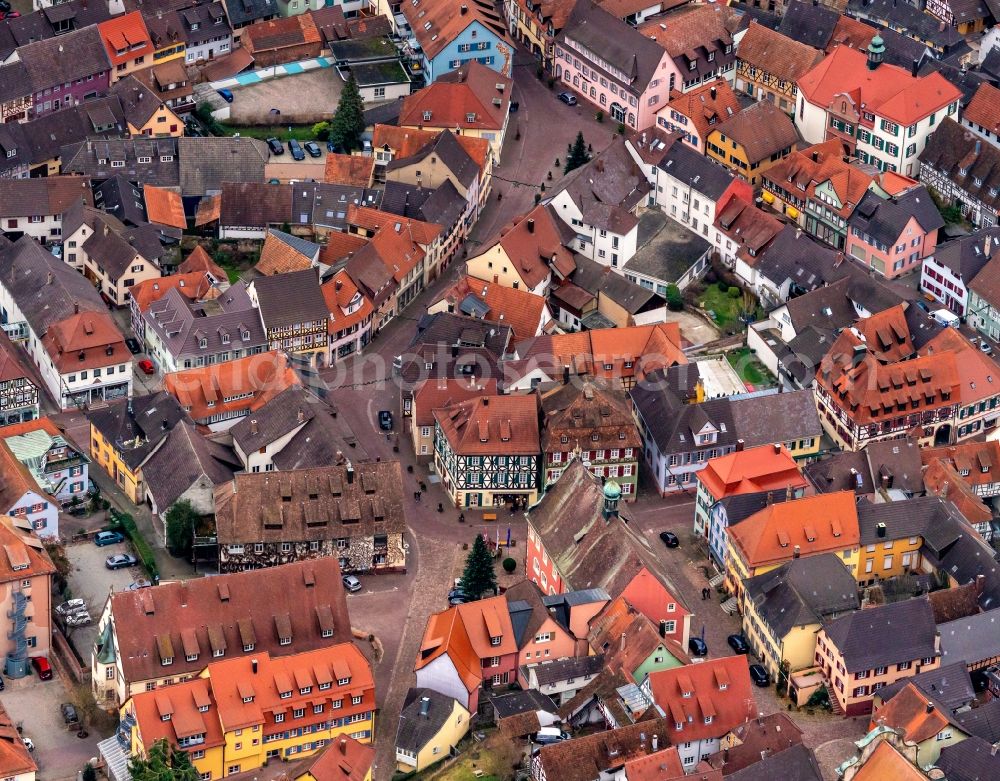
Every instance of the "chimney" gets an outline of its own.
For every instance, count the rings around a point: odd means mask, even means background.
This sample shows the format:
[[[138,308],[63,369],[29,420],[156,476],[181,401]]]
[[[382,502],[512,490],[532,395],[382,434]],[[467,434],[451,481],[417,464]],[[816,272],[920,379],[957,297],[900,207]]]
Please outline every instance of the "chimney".
[[[342,280],[336,280],[335,285],[335,291],[339,292],[342,288]]]
[[[736,452],[740,452],[744,451],[745,447],[745,441],[742,439],[738,439],[736,443]]]
[[[935,707],[934,705],[931,701],[927,701],[926,706],[926,713],[930,714],[934,712]]]
[[[568,364],[563,366],[563,384],[568,386],[570,379],[570,368]]]
[[[975,583],[975,588],[977,596],[982,595],[985,583],[985,577],[982,573],[976,576]]]
[[[665,638],[667,633],[666,630],[666,620],[661,619],[659,623],[659,633],[661,638]]]
[[[886,524],[883,522],[879,522],[877,525],[877,536],[883,539],[886,535]]]
[[[627,633],[623,632],[622,632],[620,640],[620,650],[624,650],[626,643]]]
[[[494,284],[498,284],[498,275],[495,274],[493,277],[493,282]]]
[[[652,737],[651,747],[654,754],[658,749],[658,735],[654,734]]]
[[[975,153],[977,156],[980,155],[981,151],[981,140],[977,138],[975,142]]]
[[[252,419],[250,422],[250,430],[252,435],[258,435],[258,425],[256,419]]]
[[[781,453],[781,444],[779,443],[775,443],[773,444],[774,452],[776,455]]]
[[[348,484],[354,484],[354,470],[353,465],[349,463],[347,467],[346,472],[347,480]]]
[[[339,747],[341,755],[347,755],[347,742],[346,738],[342,738],[339,743]]]
[[[793,558],[797,559],[798,558],[800,557],[800,547],[799,545],[795,545],[793,549]]]
[[[818,162],[819,154],[817,151],[813,151],[811,154],[812,161],[814,162]]]
[[[257,658],[252,658],[251,663],[252,672],[255,676],[256,675],[258,671],[258,662]]]
[[[534,218],[529,218],[526,222],[528,232],[532,234],[534,233]]]
[[[710,96],[713,101],[717,98],[717,89],[714,85],[710,89]]]
[[[47,274],[46,280],[46,284],[51,285],[54,281],[54,275],[50,270]]]
[[[460,10],[460,15],[466,15],[468,12],[468,6],[464,4],[462,4]]]
[[[80,309],[79,307],[79,303],[78,301],[74,301],[74,314],[79,314]]]
[[[490,397],[486,396],[482,398],[482,406],[486,408],[489,404],[489,398]]]

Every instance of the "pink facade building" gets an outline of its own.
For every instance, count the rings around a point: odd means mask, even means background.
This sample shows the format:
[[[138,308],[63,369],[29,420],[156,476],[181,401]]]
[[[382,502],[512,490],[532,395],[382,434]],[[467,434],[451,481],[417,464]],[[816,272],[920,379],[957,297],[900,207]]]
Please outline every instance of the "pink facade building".
[[[668,102],[671,90],[681,88],[682,78],[673,60],[664,48],[629,25],[586,0],[580,0],[557,40],[555,48],[554,73],[561,86],[602,111],[614,122],[635,130],[642,130],[654,125],[656,112]]]
[[[923,259],[933,254],[936,247],[939,229],[945,225],[926,188],[919,185],[898,196],[883,198],[871,191],[865,194],[849,220],[846,253],[886,278],[893,278],[919,269]]]

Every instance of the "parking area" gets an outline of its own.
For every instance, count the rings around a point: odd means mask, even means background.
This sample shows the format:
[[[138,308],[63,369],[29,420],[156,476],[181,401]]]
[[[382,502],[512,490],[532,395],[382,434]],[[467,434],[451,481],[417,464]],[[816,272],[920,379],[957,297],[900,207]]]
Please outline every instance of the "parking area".
[[[314,123],[331,117],[338,103],[343,83],[334,68],[324,68],[269,80],[248,86],[233,89],[234,100],[230,106],[230,123],[247,125],[298,124]],[[273,109],[280,111],[280,115],[274,115]]]
[[[60,711],[61,703],[74,702],[73,693],[67,690],[62,679],[57,676],[48,681],[41,681],[33,675],[19,680],[7,680],[2,703],[14,723],[22,725],[22,735],[30,739],[36,748],[32,755],[39,767],[38,778],[44,781],[60,781],[64,779],[76,779],[78,771],[93,757],[97,756],[97,742],[106,736],[92,732],[83,738],[78,737],[76,730],[70,731],[64,723]]]
[[[90,541],[66,545],[66,554],[73,568],[68,580],[74,598],[80,598],[85,601],[93,621],[87,626],[71,628],[67,635],[83,660],[88,662],[97,634],[97,622],[110,591],[120,591],[136,580],[144,577],[144,571],[138,566],[127,569],[109,570],[104,564],[108,556],[130,552],[129,546],[123,543],[99,547]]]

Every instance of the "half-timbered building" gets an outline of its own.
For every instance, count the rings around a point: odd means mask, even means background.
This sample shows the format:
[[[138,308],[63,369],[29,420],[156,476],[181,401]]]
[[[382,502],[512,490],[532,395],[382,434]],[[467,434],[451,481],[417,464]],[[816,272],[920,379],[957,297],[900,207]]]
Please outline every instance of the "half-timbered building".
[[[539,435],[538,402],[534,395],[519,396],[482,396],[435,411],[435,465],[447,494],[457,507],[487,507],[508,504],[525,508],[535,503],[538,496],[539,458]]]
[[[0,334],[0,425],[8,425],[34,419],[39,416],[39,402],[38,389],[24,368],[19,353],[5,332]]]
[[[824,57],[820,52],[806,44],[792,39],[753,20],[741,41],[737,52],[736,75],[736,89],[758,100],[766,100],[776,104],[783,111],[789,114],[794,112],[798,93],[796,82]]]
[[[318,270],[310,268],[299,271],[256,278],[249,287],[248,292],[255,307],[259,308],[268,341],[268,349],[305,354],[320,367],[325,362],[328,340],[328,321],[330,314],[319,285]]]

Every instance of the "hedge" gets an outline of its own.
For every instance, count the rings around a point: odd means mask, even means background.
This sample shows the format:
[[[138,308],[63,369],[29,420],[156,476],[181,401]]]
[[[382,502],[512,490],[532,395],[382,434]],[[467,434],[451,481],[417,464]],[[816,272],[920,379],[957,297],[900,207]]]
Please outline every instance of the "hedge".
[[[109,510],[110,525],[111,529],[122,529],[130,540],[142,565],[146,570],[150,579],[155,585],[159,580],[159,574],[152,548],[144,538],[139,530],[131,514],[119,512],[113,508]]]

